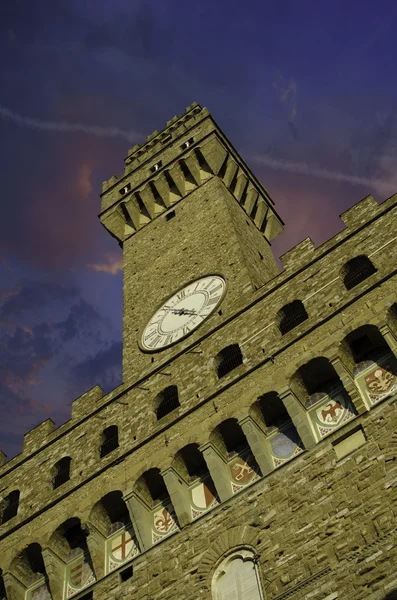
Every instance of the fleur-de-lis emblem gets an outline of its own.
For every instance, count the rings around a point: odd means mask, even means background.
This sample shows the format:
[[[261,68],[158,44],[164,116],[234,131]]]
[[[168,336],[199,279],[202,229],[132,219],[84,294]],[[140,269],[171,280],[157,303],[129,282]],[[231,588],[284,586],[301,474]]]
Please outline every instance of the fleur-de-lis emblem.
[[[166,532],[169,530],[173,523],[172,517],[166,508],[165,508],[160,512],[161,516],[155,516],[155,523],[154,521],[155,526],[159,531]]]
[[[391,387],[393,383],[394,377],[391,373],[382,368],[379,368],[365,378],[368,388],[372,391],[377,393],[386,392]]]

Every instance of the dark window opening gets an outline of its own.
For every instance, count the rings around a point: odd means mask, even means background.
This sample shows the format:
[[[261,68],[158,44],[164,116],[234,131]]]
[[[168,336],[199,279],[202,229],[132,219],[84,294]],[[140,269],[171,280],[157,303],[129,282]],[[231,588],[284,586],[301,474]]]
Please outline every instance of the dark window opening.
[[[133,575],[133,567],[132,565],[120,572],[120,580],[124,582],[131,578]]]
[[[2,515],[1,524],[5,523],[17,515],[18,511],[19,503],[20,491],[16,490],[10,493],[3,501],[3,505],[4,507]]]
[[[358,363],[366,359],[371,353],[373,349],[373,345],[370,339],[367,335],[364,335],[350,342],[350,346],[355,362]]]
[[[166,214],[166,220],[168,221],[175,217],[176,215],[175,209],[171,211]]]
[[[157,420],[159,420],[180,406],[178,395],[178,391],[176,386],[169,386],[159,394],[158,399],[158,403],[156,411]]]
[[[124,187],[119,190],[120,194],[123,195],[127,194],[131,189],[131,184],[129,183],[124,186]]]
[[[243,359],[241,350],[238,344],[233,344],[223,349],[217,356],[215,360],[216,367],[216,371],[218,378],[221,378],[236,368],[243,363]]]
[[[57,488],[67,482],[70,478],[70,471],[71,457],[64,457],[54,466],[55,474],[53,480],[53,485],[54,489]]]
[[[189,138],[188,140],[184,142],[181,146],[181,149],[185,149],[184,150],[190,147],[194,142],[194,138]]]
[[[291,420],[283,403],[276,393],[269,393],[259,397],[258,403],[267,431],[270,432],[280,427]]]
[[[154,468],[145,472],[142,476],[147,489],[153,502],[164,500],[168,498],[168,492],[163,479],[160,474],[159,469]]]
[[[185,464],[187,472],[190,478],[194,479],[202,476],[208,473],[208,468],[204,458],[202,454],[199,450],[197,444],[191,444],[181,449],[180,454]]]
[[[151,170],[152,173],[154,173],[158,171],[162,165],[162,161],[159,161],[159,162],[152,166],[150,170]]]
[[[224,442],[227,453],[232,454],[242,452],[248,448],[248,444],[245,436],[240,426],[235,419],[228,419],[220,424],[217,428]]]
[[[369,258],[364,255],[353,258],[347,262],[342,269],[342,275],[344,284],[347,290],[350,290],[376,272],[376,269]]]
[[[305,308],[303,304],[300,300],[296,300],[281,308],[278,314],[279,325],[279,329],[282,335],[283,335],[290,331],[296,327],[307,319],[308,319],[308,315]]]
[[[103,432],[103,439],[102,443],[100,447],[100,456],[101,458],[108,454],[119,447],[118,432],[118,428],[115,424],[106,428]]]

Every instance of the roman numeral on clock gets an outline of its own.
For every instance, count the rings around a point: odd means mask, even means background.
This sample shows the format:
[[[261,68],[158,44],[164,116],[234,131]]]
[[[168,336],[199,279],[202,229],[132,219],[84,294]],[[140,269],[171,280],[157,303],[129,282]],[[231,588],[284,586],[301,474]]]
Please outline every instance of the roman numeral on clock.
[[[179,302],[184,299],[186,295],[186,291],[185,290],[181,290],[177,295],[177,301]]]
[[[158,344],[159,344],[162,339],[162,336],[158,335],[149,343],[148,342],[148,346],[153,347],[151,348],[156,348]]]
[[[214,305],[218,303],[219,299],[218,297],[214,297],[209,299],[208,300],[205,305],[206,307],[209,306]]]
[[[165,339],[165,345],[167,345],[171,344],[173,340],[173,335],[175,334],[170,334],[172,335],[167,335]]]
[[[220,284],[211,290],[210,291],[210,295],[211,295],[216,292],[222,288],[222,285]]]

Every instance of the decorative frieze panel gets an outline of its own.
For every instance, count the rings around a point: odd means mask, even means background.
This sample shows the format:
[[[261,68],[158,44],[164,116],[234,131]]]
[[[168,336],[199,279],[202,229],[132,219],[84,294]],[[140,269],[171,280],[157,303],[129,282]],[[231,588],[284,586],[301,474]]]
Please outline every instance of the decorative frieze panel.
[[[275,432],[268,435],[268,439],[271,450],[271,455],[274,468],[278,467],[285,463],[304,451],[304,447],[295,427],[292,423],[289,423],[281,429],[275,429]]]
[[[343,387],[332,387],[332,389],[318,392],[311,395],[306,401],[305,405],[309,412],[313,424],[319,437],[322,438],[328,435],[356,416],[356,411],[348,395]]]
[[[397,392],[397,361],[395,357],[392,353],[388,353],[363,361],[357,365],[353,372],[356,384],[365,402],[370,406],[374,405]]]
[[[83,589],[95,582],[96,578],[92,566],[89,554],[88,553],[84,553],[82,549],[78,548],[70,553],[66,566],[65,573],[65,589],[64,598],[67,599],[73,596]]]
[[[203,480],[197,479],[189,488],[191,496],[191,516],[193,520],[205,513],[212,508],[221,503],[211,477],[207,477]]]
[[[139,554],[139,547],[131,524],[126,525],[120,522],[121,523],[114,523],[107,533],[106,548],[106,554],[105,574],[109,573],[128,561],[132,559]]]
[[[177,531],[179,531],[179,527],[177,522],[177,518],[172,505],[169,501],[158,505],[152,512],[152,543],[155,544]]]
[[[250,451],[244,451],[246,452],[235,454],[228,463],[230,469],[232,493],[235,494],[256,481],[261,478],[262,475],[253,455]]]

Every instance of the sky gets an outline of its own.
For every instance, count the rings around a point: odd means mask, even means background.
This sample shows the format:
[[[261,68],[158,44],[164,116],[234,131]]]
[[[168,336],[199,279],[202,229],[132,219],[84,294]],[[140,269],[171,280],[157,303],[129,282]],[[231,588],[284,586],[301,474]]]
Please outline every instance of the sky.
[[[397,5],[394,1],[256,0],[203,0],[194,3],[183,0],[0,0],[0,171],[1,193],[0,244],[0,448],[11,458],[22,450],[23,434],[49,417],[59,426],[70,417],[71,401],[98,383],[106,393],[121,383],[122,272],[120,247],[99,223],[101,182],[122,173],[127,151],[195,101],[207,108],[270,194],[286,227],[273,246],[277,257],[309,235],[318,246],[343,228],[338,215],[371,193],[380,203],[397,191],[397,93],[395,28],[397,24]]]

